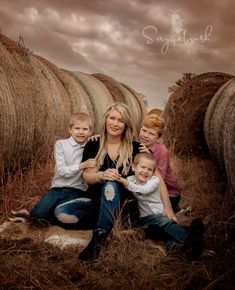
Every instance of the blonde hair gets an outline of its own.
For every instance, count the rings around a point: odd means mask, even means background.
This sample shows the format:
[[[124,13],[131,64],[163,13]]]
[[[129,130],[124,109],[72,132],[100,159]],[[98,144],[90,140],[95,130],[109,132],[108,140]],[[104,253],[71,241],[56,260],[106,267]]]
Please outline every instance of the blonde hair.
[[[135,164],[135,166],[139,163],[142,158],[144,158],[148,160],[153,161],[154,165],[154,169],[156,166],[156,161],[152,154],[150,154],[152,153],[143,152],[136,154],[136,155],[134,159],[133,164],[134,166]]]
[[[158,131],[158,136],[161,137],[165,129],[165,122],[162,118],[155,114],[150,114],[152,115],[147,115],[143,120],[141,126],[144,126],[148,128],[155,129]]]
[[[121,137],[121,145],[119,151],[119,157],[116,164],[116,169],[123,166],[122,174],[127,175],[132,163],[132,154],[133,152],[132,143],[135,138],[136,134],[135,135],[136,130],[134,125],[132,121],[132,117],[130,112],[128,106],[123,103],[114,103],[108,108],[104,114],[102,123],[100,139],[100,143],[99,150],[96,156],[96,162],[99,169],[104,162],[104,159],[107,153],[107,146],[106,148],[107,141],[106,122],[107,118],[112,110],[117,110],[121,115],[125,124],[125,127]]]
[[[85,113],[81,112],[77,112],[75,113],[70,117],[69,124],[69,128],[71,129],[75,122],[79,121],[82,122],[86,121],[89,122],[90,129],[93,130],[93,120],[91,116]]]

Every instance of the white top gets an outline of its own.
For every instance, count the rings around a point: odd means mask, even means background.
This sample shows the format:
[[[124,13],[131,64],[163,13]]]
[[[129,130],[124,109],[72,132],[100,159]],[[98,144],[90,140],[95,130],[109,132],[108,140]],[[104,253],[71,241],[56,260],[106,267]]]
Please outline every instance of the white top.
[[[153,176],[147,181],[143,183],[137,183],[136,180],[135,175],[127,177],[127,178],[129,182],[127,189],[132,192],[135,196],[137,198],[140,212],[140,217],[144,217],[155,214],[162,214],[163,212],[163,204],[160,193],[159,184],[159,179],[157,176]]]
[[[52,181],[52,187],[70,187],[79,189],[86,190],[84,182],[82,178],[82,172],[84,171],[79,169],[80,163],[81,163],[85,144],[79,144],[71,137],[71,138],[58,140],[55,144],[54,154],[55,156],[55,174]]]

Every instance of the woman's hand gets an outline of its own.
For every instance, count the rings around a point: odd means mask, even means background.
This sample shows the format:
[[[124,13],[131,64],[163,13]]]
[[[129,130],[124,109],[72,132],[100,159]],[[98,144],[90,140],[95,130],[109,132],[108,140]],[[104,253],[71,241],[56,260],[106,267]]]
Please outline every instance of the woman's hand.
[[[88,138],[88,142],[89,141],[91,140],[92,141],[98,141],[100,137],[100,135],[98,134],[94,135],[93,135]]]
[[[146,152],[147,153],[151,153],[151,151],[142,143],[140,143],[139,149],[140,153]]]
[[[119,174],[117,169],[111,168],[109,169],[108,169],[102,172],[102,174],[100,174],[100,179],[104,181],[106,180],[115,181],[119,181],[119,180],[121,177],[121,175]]]

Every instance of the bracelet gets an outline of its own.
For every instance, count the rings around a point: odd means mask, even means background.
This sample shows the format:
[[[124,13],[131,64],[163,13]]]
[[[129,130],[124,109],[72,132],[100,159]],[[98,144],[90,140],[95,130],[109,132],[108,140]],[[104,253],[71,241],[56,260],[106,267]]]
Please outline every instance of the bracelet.
[[[103,173],[99,171],[96,173],[96,181],[99,183],[102,181],[100,175]]]

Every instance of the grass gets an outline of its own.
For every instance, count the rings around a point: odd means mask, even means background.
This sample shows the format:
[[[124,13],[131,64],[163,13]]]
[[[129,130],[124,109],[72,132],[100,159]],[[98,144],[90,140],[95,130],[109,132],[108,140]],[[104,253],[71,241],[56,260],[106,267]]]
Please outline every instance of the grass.
[[[0,239],[0,289],[118,289],[183,289],[188,290],[195,289],[224,289],[229,290],[234,288],[234,278],[235,270],[234,255],[235,251],[234,202],[234,197],[226,192],[226,185],[223,178],[214,165],[210,160],[190,159],[184,160],[173,157],[172,162],[178,177],[183,192],[181,207],[192,206],[192,212],[186,223],[195,217],[201,217],[206,227],[205,244],[205,253],[197,262],[187,262],[175,256],[165,256],[155,247],[144,241],[140,231],[121,231],[120,226],[116,225],[108,248],[103,251],[98,261],[91,263],[81,263],[77,258],[80,248],[73,248],[62,251],[53,246],[28,239],[18,240]],[[8,181],[3,184],[0,189],[0,222],[3,223],[12,209],[26,208],[30,210],[44,192],[49,189],[53,172],[53,162],[32,167],[28,172],[19,172],[8,176]]]

